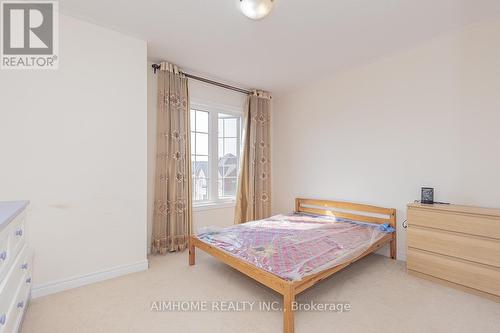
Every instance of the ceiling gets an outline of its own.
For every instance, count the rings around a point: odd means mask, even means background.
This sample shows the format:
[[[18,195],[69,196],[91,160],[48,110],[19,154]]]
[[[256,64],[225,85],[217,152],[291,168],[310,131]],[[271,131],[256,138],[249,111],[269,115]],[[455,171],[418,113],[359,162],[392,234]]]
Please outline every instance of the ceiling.
[[[438,35],[455,30],[470,23],[500,15],[500,1],[492,0],[275,0],[275,8],[268,17],[260,21],[250,21],[238,11],[238,0],[131,0],[124,1],[108,0],[60,0],[61,12],[106,27],[138,37],[148,41],[148,57],[155,61],[161,59],[176,63],[186,70],[250,88],[258,88],[277,92],[371,61],[376,58],[407,48]]]

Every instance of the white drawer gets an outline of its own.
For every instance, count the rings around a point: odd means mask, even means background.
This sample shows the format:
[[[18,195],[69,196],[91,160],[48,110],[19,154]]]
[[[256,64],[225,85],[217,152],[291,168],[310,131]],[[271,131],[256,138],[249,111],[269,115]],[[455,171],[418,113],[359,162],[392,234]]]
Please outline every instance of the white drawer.
[[[24,211],[18,215],[10,224],[10,237],[9,235],[10,241],[9,240],[12,257],[16,257],[19,252],[26,242],[26,235],[25,224],[26,226],[25,220],[26,212]]]
[[[15,259],[22,248],[26,243],[26,232],[25,227],[26,225],[25,220],[26,212],[21,212],[0,234],[0,284],[4,279],[12,263]]]
[[[24,300],[24,294],[29,293],[31,286],[32,258],[31,251],[25,246],[15,260],[5,279],[0,285],[0,333],[7,333],[16,332],[11,328],[18,327],[14,325],[18,317],[18,313],[24,311],[27,300]]]
[[[30,291],[30,286],[23,281],[22,280],[16,291],[15,297],[12,300],[12,302],[6,316],[6,320],[3,329],[0,333],[13,333],[18,332],[23,316],[29,301]]]
[[[0,234],[0,285],[8,271],[9,266],[10,267],[9,263],[11,263],[13,259],[11,255],[10,246],[10,239],[9,234],[10,236],[9,229],[11,228],[5,228],[8,230],[3,230]]]

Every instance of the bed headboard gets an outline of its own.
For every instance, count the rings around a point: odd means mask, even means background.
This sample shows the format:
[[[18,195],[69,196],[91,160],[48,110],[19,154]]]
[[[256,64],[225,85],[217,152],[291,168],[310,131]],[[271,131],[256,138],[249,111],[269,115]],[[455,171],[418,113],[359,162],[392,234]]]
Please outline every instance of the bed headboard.
[[[381,224],[387,223],[396,229],[396,209],[379,207],[370,205],[352,203],[326,200],[309,199],[301,198],[295,198],[295,211],[313,214],[334,216],[347,219],[358,221]]]

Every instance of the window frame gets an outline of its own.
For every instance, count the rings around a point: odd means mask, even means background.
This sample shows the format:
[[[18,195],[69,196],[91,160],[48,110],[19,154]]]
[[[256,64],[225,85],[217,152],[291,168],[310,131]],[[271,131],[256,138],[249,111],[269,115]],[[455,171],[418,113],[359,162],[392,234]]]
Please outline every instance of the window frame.
[[[209,124],[208,123],[209,143],[208,147],[209,165],[209,200],[199,201],[193,201],[193,210],[198,211],[212,209],[227,208],[234,207],[236,203],[235,198],[219,198],[218,191],[218,142],[219,138],[218,131],[218,114],[222,113],[241,118],[237,130],[237,140],[238,158],[240,160],[243,125],[243,109],[237,107],[212,103],[206,103],[195,101],[190,101],[190,112],[193,110],[208,112]],[[194,153],[191,150],[191,155]]]

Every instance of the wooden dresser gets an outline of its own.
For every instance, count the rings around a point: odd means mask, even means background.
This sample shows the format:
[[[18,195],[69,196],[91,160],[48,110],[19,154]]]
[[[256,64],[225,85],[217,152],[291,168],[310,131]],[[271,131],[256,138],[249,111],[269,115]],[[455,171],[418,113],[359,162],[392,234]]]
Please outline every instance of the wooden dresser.
[[[454,205],[427,205],[414,203],[408,205],[407,269],[409,273],[492,299],[500,303],[500,209],[493,209]]]

